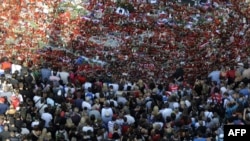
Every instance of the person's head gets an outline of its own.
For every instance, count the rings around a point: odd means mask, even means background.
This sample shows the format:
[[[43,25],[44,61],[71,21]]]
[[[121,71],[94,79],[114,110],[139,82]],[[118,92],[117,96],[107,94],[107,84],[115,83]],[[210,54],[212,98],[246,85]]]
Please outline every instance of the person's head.
[[[123,119],[124,122],[127,122],[127,117],[124,116]]]
[[[18,89],[14,89],[13,91],[15,95],[19,95],[19,90]]]
[[[214,88],[214,93],[220,93],[220,89],[217,87]]]
[[[215,81],[213,81],[211,82],[213,86],[217,86],[217,82]]]
[[[93,123],[96,119],[96,118],[94,114],[93,114],[91,116],[90,114],[90,119]]]
[[[4,97],[0,97],[0,103],[5,103],[5,98]]]
[[[65,126],[61,124],[59,127],[59,130],[64,130],[65,128]]]
[[[228,92],[224,92],[223,96],[226,98],[229,97],[229,93]]]
[[[45,107],[44,110],[45,113],[48,113],[49,111],[48,107]]]
[[[74,112],[77,113],[79,112],[79,108],[78,107],[74,107]]]
[[[105,107],[110,107],[110,103],[106,101],[105,102]]]
[[[34,126],[33,131],[32,133],[36,135],[36,136],[40,136],[42,132],[42,131],[38,126]]]

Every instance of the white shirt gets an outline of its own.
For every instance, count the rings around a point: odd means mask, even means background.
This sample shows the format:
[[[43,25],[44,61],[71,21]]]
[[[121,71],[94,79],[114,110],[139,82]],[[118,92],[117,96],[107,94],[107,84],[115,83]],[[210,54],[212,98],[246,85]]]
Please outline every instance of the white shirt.
[[[177,102],[173,102],[173,108],[176,109],[174,108],[179,108],[180,106],[181,105]]]
[[[118,104],[119,103],[126,104],[128,100],[124,97],[122,96],[118,96],[117,99]]]
[[[166,120],[166,117],[170,116],[168,117],[170,117],[172,112],[174,111],[170,108],[164,108],[166,109],[162,109],[159,111],[162,115],[164,120]]]
[[[31,127],[35,127],[35,126],[39,125],[39,122],[40,121],[36,120],[31,123]]]
[[[49,124],[53,118],[51,114],[49,113],[42,113],[41,118],[42,119],[45,121],[45,127],[49,127]]]
[[[132,90],[132,85],[133,87],[132,83],[129,82],[124,85],[124,90],[127,91],[129,86]]]
[[[118,107],[118,105],[117,101],[116,101],[112,99],[111,99],[106,102],[110,103],[113,102],[115,107]]]
[[[52,75],[49,77],[50,82],[51,81],[59,81],[60,79],[60,77]]]
[[[39,112],[41,116],[44,112],[44,109],[49,106],[46,104],[41,104],[39,108]]]
[[[223,102],[223,106],[225,109],[230,101],[230,99],[229,98],[225,98]]]
[[[41,97],[36,95],[36,96],[33,97],[33,101],[34,101],[36,107],[38,108],[38,107],[41,103],[40,104],[41,98]]]
[[[103,118],[112,117],[113,115],[113,113],[112,108],[108,107],[110,108],[102,108],[101,113],[101,117]]]
[[[17,94],[12,94],[12,96],[16,96],[16,98],[18,98],[21,104],[23,101],[23,96],[21,94],[15,95]]]
[[[188,108],[189,107],[191,106],[191,102],[187,100],[185,100],[185,104]]]
[[[61,71],[63,72],[59,72],[59,75],[64,84],[68,84],[69,72]]]
[[[164,124],[162,123],[164,122],[155,122],[154,121],[153,126],[160,125],[160,129],[162,129]]]
[[[212,119],[213,117],[213,112],[205,111],[204,114],[205,117],[208,118]]]
[[[123,126],[124,120],[121,118],[117,118],[119,119],[116,119],[115,123],[121,126],[122,124]]]
[[[119,87],[119,85],[114,83],[107,85],[109,86],[113,86],[113,91],[116,93],[118,91]]]
[[[46,100],[46,103],[51,105],[52,106],[56,105],[55,104],[55,102],[52,98],[48,97]]]
[[[14,71],[18,71],[20,74],[22,67],[23,66],[16,64],[12,64],[11,67],[11,72],[12,74],[16,72]]]
[[[130,125],[134,123],[135,122],[135,118],[133,116],[129,115],[125,115],[125,116],[127,119],[127,123]]]
[[[83,110],[85,106],[88,110],[91,110],[92,107],[91,104],[85,101],[83,101],[82,104],[82,108]]]
[[[195,126],[196,129],[202,125],[199,124],[201,123],[197,122],[196,121]],[[206,123],[205,121],[202,121],[203,126],[202,124],[203,127],[204,125],[205,127]]]
[[[83,87],[86,93],[87,91],[89,90],[87,89],[92,87],[92,83],[88,82],[85,82],[83,85]]]
[[[109,121],[108,124],[108,131],[111,133],[113,133],[114,129],[115,121]]]
[[[83,126],[82,131],[85,132],[89,131],[89,130],[93,132],[94,131],[93,127],[89,126]]]
[[[21,134],[23,135],[27,135],[31,132],[26,128],[21,128]]]

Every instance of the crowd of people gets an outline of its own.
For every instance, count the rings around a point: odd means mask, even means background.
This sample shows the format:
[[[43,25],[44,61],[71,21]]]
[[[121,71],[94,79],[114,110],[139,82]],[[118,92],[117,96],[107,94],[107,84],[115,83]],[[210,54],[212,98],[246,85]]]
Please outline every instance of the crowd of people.
[[[222,141],[224,136],[223,125],[250,125],[250,109],[249,96],[250,92],[249,47],[249,5],[244,1],[237,1],[207,0],[191,5],[173,1],[146,2],[102,1],[92,1],[79,4],[91,12],[70,22],[69,13],[63,9],[59,9],[58,17],[50,21],[42,22],[42,17],[53,18],[47,15],[49,11],[43,10],[42,16],[36,15],[39,19],[38,25],[51,29],[48,44],[52,46],[38,51],[26,54],[24,49],[18,50],[26,40],[20,40],[16,53],[1,53],[6,56],[1,59],[0,96],[0,140],[12,141],[16,140],[29,141],[71,141],[75,140],[90,141],[114,140],[127,141],[135,140],[150,141],[164,140],[169,141],[180,141],[191,140],[198,141],[213,140]],[[34,31],[42,30],[38,36],[46,37],[44,29],[36,29],[30,22],[27,27]],[[11,36],[9,31],[1,27],[1,37]],[[66,33],[71,33],[69,41],[65,44],[61,42]],[[14,16],[9,27],[15,27],[16,21]],[[60,5],[59,0],[58,3],[39,5],[40,9],[46,5]],[[35,11],[36,5],[29,5],[31,11]],[[25,5],[23,0],[19,5],[21,7]],[[63,45],[64,49],[54,47]],[[20,8],[21,13],[26,11]]]
[[[111,140],[116,141],[128,141],[133,140],[151,141],[164,140],[168,141],[203,140],[213,140],[222,141],[224,136],[223,131],[223,125],[250,125],[249,93],[250,95],[249,80],[249,73],[248,64],[239,63],[238,65],[223,69],[214,66],[213,71],[209,73],[206,77],[197,76],[194,84],[188,83],[184,78],[184,70],[180,64],[172,75],[172,79],[163,83],[156,82],[153,77],[145,81],[139,78],[136,82],[132,80],[127,75],[123,75],[119,81],[108,73],[97,73],[87,74],[83,71],[77,72],[66,66],[61,68],[54,67],[45,62],[39,66],[35,64],[28,66],[26,62],[21,63],[18,59],[3,57],[1,63],[1,77],[0,82],[1,86],[0,99],[0,138],[4,141],[14,141],[18,140],[27,141],[105,141]]]

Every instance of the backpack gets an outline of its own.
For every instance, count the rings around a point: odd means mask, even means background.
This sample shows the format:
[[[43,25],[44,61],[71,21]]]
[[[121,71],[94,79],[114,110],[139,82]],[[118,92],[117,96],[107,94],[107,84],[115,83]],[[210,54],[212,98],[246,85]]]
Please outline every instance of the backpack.
[[[65,136],[64,135],[65,131],[57,131],[56,136],[56,141],[65,141]]]

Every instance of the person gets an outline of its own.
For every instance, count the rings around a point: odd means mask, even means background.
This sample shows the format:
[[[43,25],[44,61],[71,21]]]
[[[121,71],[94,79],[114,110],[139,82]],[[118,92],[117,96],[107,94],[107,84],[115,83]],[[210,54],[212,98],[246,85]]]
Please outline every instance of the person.
[[[53,118],[51,114],[50,112],[49,114],[49,111],[47,107],[43,109],[45,110],[44,111],[41,115],[41,120],[42,118],[45,122],[45,126],[44,124],[45,127],[49,127],[50,122],[54,119]]]
[[[108,122],[112,120],[113,115],[113,111],[108,102],[105,102],[105,106],[101,109],[101,117],[104,124],[107,129],[108,127]]]
[[[12,64],[7,57],[5,57],[3,62],[1,64],[1,69],[4,70],[5,73],[9,73],[8,72],[10,73]]]
[[[59,131],[58,129],[56,132],[56,141],[63,141],[61,140],[65,141],[69,141],[68,134],[66,130],[65,131],[65,126],[64,125],[60,125]]]
[[[10,137],[10,133],[8,125],[6,125],[5,124],[4,129],[0,134],[0,139],[3,141],[9,138]]]
[[[31,132],[31,140],[33,141],[37,141],[38,140],[40,135],[41,135],[42,131],[41,128],[40,130],[38,126],[36,126],[36,128],[35,126]]]
[[[229,85],[233,84],[236,76],[236,71],[234,67],[235,66],[230,66],[228,71],[227,69],[226,75],[227,79],[227,84]]]
[[[5,98],[1,97],[0,100],[0,115],[5,114],[9,107],[5,102]]]
[[[11,66],[11,74],[13,74],[17,72],[19,74],[21,74],[22,65],[20,65],[20,61],[16,60],[14,60]]]
[[[63,83],[67,85],[69,83],[69,79],[70,73],[69,73],[67,68],[65,67],[63,67],[61,71],[58,72],[60,78],[63,82]]]
[[[209,73],[208,77],[210,80],[211,81],[215,81],[216,83],[216,84],[220,85],[220,81],[221,71],[217,69],[215,69],[215,70]]]
[[[181,84],[179,83],[183,82],[184,78],[184,71],[181,65],[179,64],[177,64],[176,67],[176,69],[172,76],[174,80],[177,84]]]
[[[11,102],[12,104],[15,108],[19,107],[19,104],[24,102],[23,98],[24,97],[20,94],[18,89],[14,89],[14,91],[11,97]]]
[[[40,70],[41,74],[42,82],[46,84],[49,80],[50,77],[52,73],[51,74],[52,71],[51,70],[46,63],[45,63]]]
[[[91,75],[86,70],[87,69],[82,67],[73,63],[71,65],[70,61],[73,61],[77,56],[72,57],[73,59],[65,63],[62,58],[66,58],[69,57],[63,53],[61,57],[61,52],[57,54],[56,47],[52,49],[46,50],[44,54],[46,54],[43,61],[47,61],[47,62],[60,67],[67,63],[67,68],[74,68],[70,74],[71,82],[75,83],[76,89],[81,88],[76,92],[72,92],[72,103],[67,103],[66,107],[64,101],[58,102],[61,105],[60,110],[64,111],[59,113],[50,112],[53,118],[61,119],[61,122],[51,122],[47,128],[51,131],[52,139],[56,141],[56,131],[60,131],[60,125],[64,126],[65,122],[64,119],[70,119],[72,115],[76,115],[77,122],[80,116],[82,117],[80,123],[76,122],[72,119],[75,125],[71,131],[77,136],[77,140],[82,140],[83,137],[95,135],[95,127],[93,132],[88,130],[84,133],[77,131],[81,131],[85,125],[89,129],[93,129],[94,125],[88,123],[90,118],[92,123],[95,123],[95,118],[87,113],[91,111],[87,111],[84,107],[78,111],[74,111],[74,107],[82,108],[82,103],[84,95],[81,85],[87,82],[93,83],[93,81],[91,80],[103,78],[102,82],[108,82],[107,89],[110,83],[115,84],[120,84],[115,82],[121,77],[121,72],[127,72],[126,79],[131,82],[139,82],[138,84],[134,83],[128,86],[124,91],[123,99],[120,101],[124,104],[118,104],[118,106],[112,106],[113,102],[118,100],[114,97],[111,101],[109,106],[106,106],[107,99],[103,95],[102,88],[106,87],[103,85],[100,89],[96,90],[93,89],[93,94],[100,93],[100,97],[94,97],[94,100],[98,98],[100,105],[98,108],[99,112],[101,112],[101,122],[107,120],[109,121],[111,117],[116,116],[119,112],[119,118],[122,119],[123,118],[124,123],[119,124],[125,129],[126,129],[124,133],[121,138],[124,140],[130,140],[127,138],[133,138],[142,139],[141,133],[147,133],[143,135],[146,141],[153,140],[161,140],[165,134],[162,133],[161,127],[159,123],[159,119],[155,118],[160,111],[164,114],[165,118],[160,121],[164,121],[165,120],[168,124],[168,126],[162,128],[167,128],[172,130],[168,136],[170,140],[174,140],[178,141],[184,138],[179,134],[178,129],[186,129],[190,124],[189,119],[186,117],[191,116],[193,120],[194,129],[189,129],[196,133],[196,130],[202,131],[201,135],[198,135],[194,138],[197,140],[204,140],[203,135],[210,132],[207,131],[211,130],[211,127],[216,128],[220,127],[205,124],[209,122],[204,121],[204,108],[206,104],[211,104],[211,111],[217,111],[216,110],[217,106],[209,101],[203,101],[198,94],[194,92],[187,94],[182,86],[174,86],[172,90],[178,93],[169,93],[163,103],[162,97],[157,96],[165,93],[166,92],[158,93],[155,82],[162,81],[167,84],[164,84],[164,87],[168,87],[168,80],[168,79],[162,76],[160,72],[171,71],[166,69],[163,65],[165,65],[165,60],[167,59],[169,62],[166,62],[167,66],[171,61],[174,65],[177,61],[171,58],[165,58],[165,51],[169,50],[168,45],[161,41],[158,41],[159,32],[166,32],[167,35],[171,35],[175,40],[170,41],[171,54],[173,48],[179,55],[172,58],[184,58],[189,57],[187,63],[191,65],[194,63],[199,63],[193,65],[196,67],[192,70],[198,70],[198,72],[194,71],[189,73],[196,78],[196,73],[204,72],[205,77],[208,77],[207,70],[204,70],[205,66],[209,67],[216,65],[222,65],[228,63],[227,61],[235,60],[233,56],[241,55],[245,53],[249,43],[247,40],[245,41],[242,39],[247,39],[248,34],[247,32],[243,35],[233,37],[236,42],[232,42],[226,50],[222,45],[226,45],[224,43],[220,44],[216,44],[217,39],[223,38],[223,42],[227,40],[227,35],[231,35],[233,36],[238,34],[231,34],[231,31],[236,31],[232,29],[236,29],[238,33],[237,27],[241,27],[243,26],[237,16],[232,16],[226,11],[240,13],[234,10],[238,8],[224,8],[224,5],[219,5],[223,8],[214,8],[210,6],[200,7],[199,8],[195,7],[189,8],[180,4],[170,2],[166,2],[167,6],[170,7],[170,13],[175,16],[171,16],[170,14],[169,19],[174,20],[169,22],[174,24],[169,26],[163,25],[159,26],[155,26],[155,24],[151,24],[156,22],[156,20],[149,20],[152,18],[148,18],[148,14],[144,15],[146,16],[145,18],[143,13],[148,11],[150,15],[155,12],[165,11],[165,7],[162,9],[157,9],[159,8],[146,3],[136,5],[134,2],[134,7],[137,7],[135,14],[131,12],[131,16],[127,21],[131,22],[130,26],[120,26],[118,23],[118,27],[113,21],[118,20],[115,18],[124,19],[120,16],[113,15],[108,12],[107,11],[108,15],[104,13],[103,18],[99,20],[101,24],[106,30],[98,30],[102,34],[104,34],[110,37],[109,34],[114,31],[119,34],[121,30],[128,31],[126,36],[121,35],[121,38],[126,38],[122,44],[126,50],[127,55],[127,59],[121,61],[118,59],[114,62],[112,62],[106,66],[101,72],[95,72],[96,68],[90,68],[90,64],[85,65],[88,67],[87,70],[91,70]],[[226,103],[227,106],[221,110],[226,110],[226,114],[220,115],[220,119],[225,120],[229,115],[228,123],[232,124],[236,123],[241,125],[240,118],[234,115],[238,114],[242,114],[244,110],[241,103],[246,100],[243,95],[237,93],[239,88],[236,84],[234,88],[228,88],[228,95],[233,99]],[[139,59],[136,58],[136,51],[133,55],[130,51],[131,41],[135,42],[134,37],[139,36],[143,33],[148,26],[147,24],[150,24],[147,32],[152,32],[154,33],[153,37],[149,39],[149,43],[161,46],[163,50],[158,51],[154,54],[150,53],[151,48],[146,48],[147,53],[137,53],[141,56],[144,56]],[[33,91],[44,91],[51,92],[54,94],[58,94],[55,92],[53,93],[51,89],[54,87],[46,87],[46,75],[42,75],[45,82],[40,82],[41,76],[36,76],[40,78],[36,82],[36,88],[33,87],[33,85],[24,87]],[[79,36],[90,37],[97,32],[93,32],[92,27],[93,24],[91,20],[89,21],[84,21],[84,23],[80,22],[81,27],[82,30]],[[47,113],[41,109],[42,112],[30,110],[26,112],[30,115],[23,119],[27,120],[25,122],[29,123],[28,119],[35,121],[35,119],[29,118],[37,116],[40,118],[40,114]],[[31,128],[31,140],[37,140],[37,138],[41,139],[43,135],[40,135],[41,127],[37,128]],[[92,5],[97,9],[100,7],[106,7],[107,5],[114,8],[116,4],[110,1],[105,1],[105,3],[95,3],[95,1],[91,1]],[[91,46],[89,40],[85,40],[82,38],[84,41],[84,45],[86,45],[86,50],[79,45],[80,50],[84,52],[86,51],[91,51],[87,53],[91,55],[96,54],[88,49],[89,46]],[[98,135],[102,136],[103,140],[108,140],[105,134],[109,128],[102,129],[102,125],[97,125],[100,127],[98,131]],[[132,63],[136,64],[141,62],[146,63],[152,63],[156,67],[153,69],[149,69],[147,65],[133,65],[133,67],[129,67]],[[211,45],[211,47],[198,47],[199,46],[196,41],[201,41],[204,37],[205,42],[209,42],[209,46]],[[1,128],[5,123],[9,126],[14,125],[11,123],[11,119],[4,119],[4,123],[1,118],[0,123]],[[217,84],[218,90],[221,90],[221,83],[216,82],[217,80],[222,82],[218,74],[214,80]],[[177,49],[177,43],[181,43],[180,44],[185,46],[184,49],[185,49],[184,53],[179,53],[179,44]],[[143,19],[138,23],[129,20],[132,16],[136,18],[136,22],[138,17]],[[187,29],[183,30],[183,23],[189,23],[191,30]],[[209,92],[202,92],[202,93],[206,100],[209,96]],[[234,104],[230,105],[231,101],[236,101],[240,104],[234,108]],[[15,81],[16,77],[12,77],[11,75],[5,75],[4,77],[13,79]],[[67,24],[63,27],[67,27],[67,29],[72,29],[68,26],[73,25],[78,25],[80,24],[75,24]],[[224,55],[230,56],[225,58],[227,59],[222,62],[224,54],[223,52],[229,52]],[[198,24],[193,24],[188,20],[193,20],[198,22]],[[84,76],[76,76],[75,74],[81,73],[84,72]],[[34,107],[36,101],[34,100],[29,107]],[[177,82],[173,82],[177,84],[183,82],[177,80],[180,77],[176,77]],[[60,25],[60,20],[58,23],[56,22],[52,24],[56,26]],[[144,102],[142,98],[135,98],[138,96],[146,97]],[[221,98],[214,95],[214,101]],[[247,120],[248,111],[245,110],[245,117]],[[105,114],[105,110],[110,112],[110,116],[108,118],[109,114]],[[32,11],[32,5],[29,5],[29,11]],[[222,16],[224,20],[218,20],[217,18]],[[57,32],[60,34],[65,32],[63,28],[61,28],[62,32]],[[23,64],[23,68],[25,65],[26,71],[29,67],[27,65]],[[188,82],[190,87],[193,85],[193,82]],[[242,42],[246,45],[239,45],[238,42]],[[94,28],[99,27],[98,23],[95,24]],[[230,46],[236,44],[240,47],[234,47]],[[76,46],[73,46],[73,50],[78,50]],[[183,66],[183,71],[187,72],[185,68],[187,66]],[[165,12],[158,15],[166,16]],[[85,27],[89,28],[90,32],[84,29]],[[244,57],[238,60],[244,62]],[[185,100],[184,103],[184,99],[190,101],[188,105]],[[117,134],[112,136],[112,138],[117,138]],[[89,103],[91,108],[96,107]],[[178,95],[174,98],[170,95],[176,95],[174,94]],[[208,16],[212,12],[214,16]],[[42,18],[45,14],[39,14]],[[74,30],[78,33],[78,27]],[[207,62],[205,63],[210,65],[203,65],[203,62]],[[35,95],[31,95],[31,101]],[[149,38],[143,37],[145,41]],[[53,95],[52,99],[57,101]],[[12,115],[7,115],[12,117],[15,114],[10,114]],[[204,19],[206,24],[202,24]],[[168,103],[170,105],[164,105],[164,103]],[[96,139],[92,138],[90,140],[94,141]],[[151,62],[142,62],[148,60]],[[102,119],[103,115],[108,117],[103,118]],[[110,52],[113,53],[113,50],[110,50],[109,54]],[[33,64],[37,65],[38,61]],[[94,65],[93,66],[95,67],[95,63],[91,61]],[[67,127],[66,133],[69,132]],[[108,9],[103,9],[101,10],[105,11]],[[193,12],[189,12],[191,8]],[[59,31],[59,27],[55,30]],[[196,47],[200,49],[196,51]],[[197,91],[201,91],[200,89],[196,89]],[[34,97],[37,99],[42,97]],[[151,111],[155,106],[155,110]],[[31,59],[29,58],[25,58],[26,60]],[[197,66],[202,66],[198,69]],[[46,4],[50,2],[47,0]],[[42,24],[41,27],[43,26],[48,27]],[[217,101],[220,103],[221,99]],[[71,114],[73,110],[75,113]],[[223,14],[227,15],[228,16],[223,16]],[[139,112],[136,110],[141,109]],[[96,8],[95,5],[99,5]],[[91,7],[90,10],[94,10]],[[178,11],[174,10],[178,8]],[[182,20],[184,22],[178,22]],[[209,26],[203,26],[207,24]],[[52,54],[54,56],[48,56]],[[214,71],[218,71],[215,68]],[[13,83],[9,84],[13,86]],[[193,87],[189,88],[193,90]],[[109,61],[114,61],[112,60],[106,60]],[[9,114],[8,112],[4,115]],[[56,19],[52,21],[57,21]],[[152,81],[154,83],[152,86]],[[216,114],[214,112],[214,117]],[[41,124],[43,123],[41,119]],[[79,22],[77,19],[76,22]],[[154,126],[154,129],[151,128]],[[1,4],[5,6],[7,5]],[[43,24],[45,22],[41,22]],[[110,55],[112,59],[113,57]],[[105,80],[104,78],[108,78]],[[212,94],[215,92],[214,90]],[[61,95],[63,95],[63,91]],[[54,107],[59,109],[58,107]],[[31,114],[28,113],[32,113],[32,117]],[[40,25],[39,21],[38,24]],[[213,28],[206,28],[211,27]],[[12,32],[11,30],[8,31]],[[211,50],[207,49],[210,48]],[[199,56],[197,55],[202,54]],[[146,131],[142,130],[145,129]],[[192,18],[189,17],[192,16]],[[53,58],[53,60],[50,59]],[[161,63],[164,62],[164,64]],[[185,74],[184,73],[183,78]],[[56,125],[59,124],[59,126]]]
[[[198,132],[196,137],[195,137],[193,141],[209,141],[207,138],[203,137],[203,136],[201,132]]]
[[[246,107],[248,108],[244,108],[243,115],[243,120],[246,125],[250,125],[250,107]],[[250,104],[249,103],[249,105],[250,105]]]

